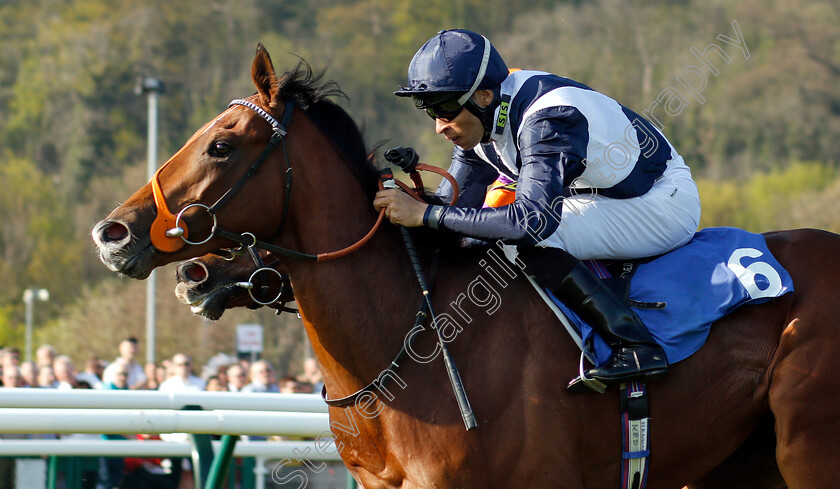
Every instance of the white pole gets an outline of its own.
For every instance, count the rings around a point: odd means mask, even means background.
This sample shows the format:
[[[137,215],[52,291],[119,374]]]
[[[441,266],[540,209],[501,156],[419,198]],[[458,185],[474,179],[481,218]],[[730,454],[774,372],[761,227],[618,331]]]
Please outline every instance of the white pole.
[[[157,145],[158,129],[157,125],[158,115],[158,94],[163,93],[164,87],[162,82],[154,78],[145,78],[140,77],[134,91],[138,95],[147,94],[148,98],[147,137],[147,179],[151,181],[157,169]],[[147,339],[146,358],[146,363],[154,363],[156,356],[155,348],[156,322],[155,300],[156,286],[156,274],[153,269],[147,280],[146,309],[146,335]]]
[[[268,473],[266,466],[266,459],[263,457],[256,457],[253,471],[255,475],[255,489],[265,489],[265,477]]]
[[[31,287],[24,290],[23,299],[25,306],[25,361],[32,361],[33,326],[34,304],[35,300],[46,301],[49,299],[49,292],[45,289],[35,287]]]
[[[146,363],[155,363],[156,359],[156,271],[153,269],[147,280],[146,311]],[[148,123],[147,146],[147,179],[151,181],[157,169],[157,110],[158,90],[152,89],[147,91],[148,95]]]
[[[25,361],[32,361],[32,339],[33,317],[33,310],[34,294],[32,289],[25,289],[23,298],[25,305]]]

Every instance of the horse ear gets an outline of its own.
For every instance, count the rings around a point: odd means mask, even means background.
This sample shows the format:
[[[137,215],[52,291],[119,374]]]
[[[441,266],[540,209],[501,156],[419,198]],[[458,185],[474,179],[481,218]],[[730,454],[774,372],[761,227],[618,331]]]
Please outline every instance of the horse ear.
[[[252,80],[256,86],[261,99],[261,103],[265,106],[272,107],[276,105],[280,90],[280,85],[268,52],[262,44],[258,43],[255,56],[252,67]]]

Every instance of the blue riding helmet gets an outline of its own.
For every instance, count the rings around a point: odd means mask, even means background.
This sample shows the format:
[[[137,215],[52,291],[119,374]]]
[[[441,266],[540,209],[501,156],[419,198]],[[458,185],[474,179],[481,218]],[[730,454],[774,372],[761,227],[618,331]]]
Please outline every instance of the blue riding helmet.
[[[422,108],[451,99],[457,96],[459,104],[463,106],[474,92],[479,89],[491,89],[499,86],[508,75],[508,69],[504,61],[497,51],[484,36],[467,30],[457,29],[440,31],[420,48],[414,56],[408,68],[408,85],[393,93],[398,97],[414,96],[417,108]]]

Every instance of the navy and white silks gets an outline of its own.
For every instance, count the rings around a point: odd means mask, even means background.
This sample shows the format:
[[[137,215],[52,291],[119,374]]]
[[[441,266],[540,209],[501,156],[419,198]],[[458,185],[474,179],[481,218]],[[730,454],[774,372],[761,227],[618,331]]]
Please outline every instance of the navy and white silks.
[[[501,84],[501,104],[496,109],[494,130],[490,142],[467,151],[455,146],[450,172],[461,186],[461,194],[455,206],[430,206],[425,217],[426,225],[483,240],[501,240],[509,244],[537,245],[564,249],[579,259],[639,258],[667,252],[688,242],[698,227],[700,204],[696,186],[685,163],[661,132],[642,117],[610,98],[572,80],[547,73],[534,71],[514,71]],[[513,204],[498,208],[481,208],[487,186],[501,173],[517,181],[516,198]],[[451,195],[451,186],[445,180],[436,193],[445,198]]]

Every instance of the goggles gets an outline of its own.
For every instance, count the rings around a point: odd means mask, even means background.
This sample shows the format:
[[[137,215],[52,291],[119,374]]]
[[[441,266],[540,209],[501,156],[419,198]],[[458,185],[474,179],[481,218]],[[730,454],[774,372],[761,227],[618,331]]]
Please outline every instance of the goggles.
[[[452,120],[460,114],[464,107],[464,105],[460,103],[458,99],[451,99],[446,101],[435,104],[425,108],[426,113],[433,119],[440,119],[448,122]]]

